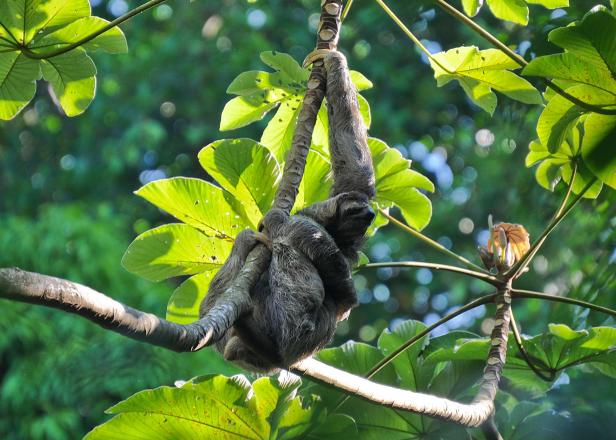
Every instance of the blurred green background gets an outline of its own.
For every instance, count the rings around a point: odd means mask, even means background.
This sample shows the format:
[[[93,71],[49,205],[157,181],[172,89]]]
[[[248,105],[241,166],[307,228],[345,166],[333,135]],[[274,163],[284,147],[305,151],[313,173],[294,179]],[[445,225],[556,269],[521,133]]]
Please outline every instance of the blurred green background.
[[[166,302],[176,283],[152,284],[128,273],[119,265],[122,254],[135,235],[170,219],[131,192],[157,178],[180,176],[206,177],[195,155],[208,142],[227,137],[259,138],[264,122],[230,133],[218,132],[219,115],[227,99],[225,88],[236,75],[249,69],[266,69],[259,60],[261,50],[280,50],[300,60],[313,48],[320,1],[316,0],[234,0],[190,2],[175,0],[140,15],[123,26],[131,52],[120,56],[95,55],[99,73],[97,97],[83,116],[67,120],[40,86],[35,99],[16,119],[0,127],[0,266],[16,266],[85,283],[133,306],[164,316]],[[374,88],[363,93],[371,104],[373,121],[370,133],[396,147],[436,183],[433,220],[424,232],[446,246],[476,261],[476,246],[487,241],[487,218],[524,224],[534,238],[539,234],[563,196],[563,185],[553,195],[537,186],[532,170],[524,168],[524,159],[540,109],[514,102],[499,94],[499,105],[493,118],[472,105],[454,82],[438,90],[427,62],[373,2],[357,0],[341,33],[340,47],[348,56],[350,65],[373,81]],[[104,409],[140,390],[211,372],[236,372],[211,351],[180,355],[118,337],[72,315],[33,306],[0,301],[0,439],[76,439],[105,419]],[[558,292],[615,307],[616,196],[606,190],[597,200],[584,202],[561,226],[542,249],[520,287],[554,293]],[[335,343],[353,339],[371,343],[385,327],[410,317],[431,324],[456,307],[486,291],[485,285],[454,275],[421,270],[364,270],[355,276],[361,305],[339,329]],[[608,378],[570,369],[569,380],[562,380],[546,396],[556,411],[566,413],[568,422],[554,438],[615,438],[611,417],[616,411],[616,385]],[[544,39],[547,31],[582,16],[595,2],[573,0],[571,9],[551,11],[531,5],[531,22],[526,28],[496,21],[484,7],[478,21],[528,58],[557,51]],[[391,2],[393,7],[432,52],[466,44],[488,45],[450,17],[419,2]],[[515,306],[516,318],[526,335],[545,331],[548,322],[564,322],[576,328],[588,324],[601,325],[603,317],[585,313],[529,300]],[[369,241],[365,250],[372,261],[409,260],[446,261],[403,232],[389,225]],[[484,333],[492,327],[481,308],[443,326],[436,335],[458,327]],[[139,2],[91,0],[95,14],[112,20]]]

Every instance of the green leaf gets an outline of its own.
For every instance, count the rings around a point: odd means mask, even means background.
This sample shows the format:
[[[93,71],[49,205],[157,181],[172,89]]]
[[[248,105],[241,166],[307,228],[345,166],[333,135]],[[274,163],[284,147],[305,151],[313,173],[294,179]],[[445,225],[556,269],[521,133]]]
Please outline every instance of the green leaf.
[[[356,438],[358,433],[356,424],[352,417],[343,414],[330,414],[322,424],[320,424],[312,431],[307,436],[308,439],[326,440],[335,440],[347,438]]]
[[[291,148],[298,115],[301,109],[301,104],[292,100],[282,102],[275,114],[270,121],[263,132],[261,139],[261,143],[267,147],[274,155],[279,163],[284,163],[288,152]]]
[[[230,240],[245,228],[254,226],[248,219],[241,205],[235,200],[231,194],[208,182],[199,179],[179,177],[175,178],[157,180],[147,184],[134,193],[185,223],[198,229],[206,235]]]
[[[237,198],[244,207],[247,217],[254,229],[262,217],[271,207],[281,174],[277,161],[264,146],[250,139],[231,139],[217,141],[208,145],[201,150],[198,156],[201,165],[223,188]]]
[[[115,415],[111,420],[91,431],[86,437],[88,440],[126,438],[129,432],[132,439],[149,439],[153,438],[166,439],[184,438],[187,434],[194,438],[242,438],[259,440],[269,438],[271,428],[266,420],[261,417],[256,393],[250,397],[254,390],[243,375],[230,378],[222,376],[209,376],[186,383],[180,388],[165,387],[139,392],[107,411]]]
[[[489,7],[494,16],[500,19],[507,20],[516,23],[525,25],[528,23],[529,13],[527,4],[522,0],[486,0]]]
[[[91,12],[89,0],[12,0],[5,3],[0,10],[0,23],[16,38],[20,45],[28,45],[35,36],[39,30],[52,30],[72,22],[79,18],[89,16]]]
[[[524,0],[529,4],[536,4],[541,5],[549,9],[563,8],[569,6],[569,0]]]
[[[270,93],[263,96],[239,96],[229,101],[225,106],[222,113],[219,130],[224,131],[232,130],[238,128],[243,127],[261,119],[273,108],[279,103],[277,99],[270,100]]]
[[[190,226],[183,224],[168,224],[150,230],[138,236],[129,246],[122,259],[122,265],[129,271],[149,280],[157,282],[175,276],[195,274],[210,270],[217,269],[222,265],[231,251],[232,243],[219,239],[208,237]]]
[[[181,324],[187,324],[195,321],[199,319],[199,308],[202,300],[207,294],[210,283],[217,271],[211,270],[193,276],[182,283],[173,293],[168,303],[166,313],[166,319]]]
[[[546,77],[562,80],[570,81],[595,87],[600,91],[604,91],[616,96],[616,80],[612,79],[611,73],[606,67],[596,66],[588,63],[588,61],[572,53],[555,54],[543,56],[533,59],[523,70],[523,75]]]
[[[556,29],[550,32],[549,40],[555,44],[583,59],[595,68],[601,70],[605,69],[611,72],[612,80],[616,77],[616,17],[603,10],[596,10],[587,14],[580,23]]]
[[[462,0],[462,3],[465,14],[469,16],[469,17],[473,17],[478,13],[481,8],[483,4],[483,0]]]
[[[308,155],[304,175],[300,184],[294,207],[295,211],[301,209],[313,203],[327,199],[332,183],[330,176],[331,166],[330,162],[320,154],[314,151],[310,151]]]
[[[349,74],[350,78],[355,87],[358,92],[369,89],[373,87],[373,83],[361,73],[357,71],[351,70],[350,69]]]
[[[548,159],[541,162],[541,163],[536,170],[535,176],[537,181],[541,186],[550,191],[554,191],[555,186],[560,180],[559,170],[561,163],[552,159]]]
[[[383,141],[373,138],[369,138],[368,143],[372,155],[376,181],[376,194],[375,201],[382,208],[388,208],[394,205],[398,206],[408,224],[417,229],[422,229],[429,223],[432,212],[431,204],[428,198],[419,192],[417,188],[423,189],[427,191],[434,191],[434,186],[431,181],[419,173],[409,169],[410,161],[404,159],[398,151],[387,146]]]
[[[577,171],[575,181],[571,182],[573,174],[573,164],[569,162],[563,165],[560,170],[563,181],[568,185],[572,185],[572,192],[575,194],[579,194],[592,180],[596,180],[584,194],[583,198],[593,199],[597,198],[601,191],[603,186],[601,181],[596,179],[595,177],[585,165],[584,163],[580,161],[577,166]]]
[[[596,114],[591,114],[587,118],[584,124],[584,129],[585,133],[582,143],[582,156],[585,164],[592,172],[596,176],[604,183],[614,189],[616,189],[616,156],[615,152],[616,138],[616,116],[611,116]]]
[[[587,110],[583,109],[570,101],[570,100],[559,95],[554,95],[548,102],[539,119],[537,126],[537,133],[542,144],[547,146],[550,152],[554,152],[560,149],[567,136],[569,136],[572,128],[579,119]],[[616,105],[616,97],[607,92],[600,90],[593,86],[579,84],[566,89],[567,93],[589,104],[601,106]]]
[[[496,106],[497,99],[492,90],[496,90],[516,100],[529,104],[538,104],[542,102],[539,92],[527,81],[509,70],[520,67],[502,52],[495,49],[479,51],[475,46],[454,48],[446,52],[441,52],[433,55],[435,60],[430,60],[438,86],[442,86],[456,79],[469,97],[476,104],[489,113],[492,114]],[[436,61],[445,68],[441,68]]]
[[[309,76],[309,71],[301,67],[297,61],[292,57],[285,53],[273,51],[267,51],[260,54],[261,59],[265,64],[274,69],[281,72],[294,81],[300,82],[307,81]]]
[[[68,44],[74,43],[92,34],[107,25],[110,22],[99,17],[90,17],[81,18],[51,33],[47,34],[40,39],[34,41],[30,47],[32,51],[39,52],[35,49],[41,49],[40,52],[44,53],[49,51],[53,48],[58,48]],[[128,51],[128,48],[125,36],[119,27],[114,27],[90,41],[81,46],[83,49],[95,51],[100,50],[110,53],[124,53]]]
[[[302,91],[299,83],[291,81],[286,75],[280,72],[246,71],[237,76],[227,88],[227,93],[242,96],[247,96],[270,90],[281,90],[290,93]]]
[[[40,78],[40,68],[38,62],[28,58],[18,52],[6,52],[0,54],[0,119],[5,120],[11,119],[31,100],[35,93],[36,89],[36,80]]]
[[[75,116],[84,112],[94,98],[96,87],[96,68],[93,62],[83,49],[77,48],[69,52],[49,59],[43,60],[41,64],[43,77],[45,80],[49,81],[60,104],[67,116]]]
[[[322,350],[317,355],[318,359],[328,364],[351,373],[359,375],[366,375],[371,368],[383,358],[383,354],[376,348],[370,345],[353,341],[349,341],[341,346]],[[382,383],[392,384],[396,383],[396,375],[391,365],[388,365],[375,376],[375,380]]]
[[[432,377],[432,369],[422,368],[423,362],[419,360],[419,355],[422,349],[427,343],[428,337],[424,336],[412,346],[408,348],[400,355],[395,358],[392,363],[403,388],[411,390],[421,390],[427,388],[429,381]],[[418,321],[408,320],[401,323],[394,331],[384,330],[380,336],[378,342],[378,346],[382,353],[386,356],[397,350],[400,346],[426,329],[426,325]]]

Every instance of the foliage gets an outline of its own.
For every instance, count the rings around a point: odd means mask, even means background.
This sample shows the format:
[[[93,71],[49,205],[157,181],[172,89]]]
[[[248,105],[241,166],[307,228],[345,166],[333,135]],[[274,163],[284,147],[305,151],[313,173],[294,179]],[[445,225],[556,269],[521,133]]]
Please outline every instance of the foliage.
[[[41,77],[50,83],[54,94],[67,116],[74,116],[84,112],[94,97],[96,86],[96,67],[86,51],[102,50],[111,53],[122,53],[127,51],[126,40],[121,30],[115,27],[95,38],[65,53],[53,54],[55,49],[62,49],[103,28],[109,22],[101,18],[91,16],[90,4],[88,0],[54,0],[43,2],[32,0],[19,0],[8,2],[0,11],[0,119],[11,119],[34,97],[37,82]]]
[[[270,147],[249,139],[229,139],[214,142],[203,148],[198,155],[201,166],[221,187],[196,179],[175,178],[158,180],[140,189],[137,194],[186,223],[165,225],[143,233],[130,245],[122,261],[125,268],[150,280],[157,281],[180,275],[196,275],[176,289],[169,303],[167,318],[184,323],[198,319],[199,305],[207,292],[207,286],[230,252],[233,238],[246,226],[256,229],[259,221],[272,205],[284,164],[276,155],[286,154],[290,146],[283,146],[288,139],[271,133],[293,129],[298,112],[282,116],[280,110],[302,99],[309,73],[286,53],[263,52],[261,58],[278,71],[272,73],[251,71],[240,74],[228,88],[228,92],[241,95],[228,102],[221,116],[221,128],[230,129],[253,122],[278,105],[280,109],[265,128],[262,141],[270,143]],[[409,169],[410,161],[378,139],[370,139],[369,144],[373,157],[377,191],[375,202],[377,209],[398,206],[409,224],[421,230],[431,218],[431,202],[417,190],[434,191],[434,185],[424,175]],[[320,127],[314,135],[302,185],[294,209],[300,209],[327,197],[329,185],[328,127],[326,112],[323,107],[318,118]],[[356,72],[353,76],[359,87],[368,87],[371,83],[362,75]],[[383,225],[388,221],[383,217],[374,224]],[[368,103],[364,102],[365,114],[369,114]],[[273,139],[278,139],[278,145],[272,145]]]
[[[312,34],[296,31],[307,22],[314,2],[303,1],[304,9],[287,10],[260,2],[247,7],[243,1],[173,8],[173,20],[143,17],[143,26],[134,21],[135,57],[98,62],[104,74],[96,104],[89,109],[87,120],[60,120],[43,96],[0,134],[0,208],[32,212],[40,200],[115,200],[112,212],[131,212],[135,229],[140,234],[157,222],[160,214],[152,209],[128,203],[122,194],[135,187],[135,174],[154,171],[167,175],[202,176],[185,153],[196,145],[209,144],[198,159],[223,188],[193,177],[141,182],[145,185],[136,193],[184,223],[164,226],[138,238],[148,245],[131,245],[141,258],[124,264],[153,280],[184,273],[197,273],[177,288],[167,308],[168,318],[187,323],[196,317],[196,306],[237,231],[253,226],[266,209],[270,195],[251,197],[237,175],[255,175],[262,169],[275,181],[290,143],[294,106],[303,93],[290,79],[305,76],[291,57],[266,51],[263,60],[274,72],[245,72],[235,80],[228,93],[238,94],[229,121],[256,124],[242,128],[241,135],[259,138],[212,142],[217,136],[211,103],[218,103],[229,77],[249,65],[254,68],[254,54],[274,46],[289,49],[296,59],[312,47]],[[520,167],[520,147],[534,130],[536,113],[508,100],[499,101],[499,111],[490,119],[476,112],[474,104],[496,105],[494,89],[511,77],[513,84],[522,84],[526,101],[538,102],[527,81],[511,71],[518,66],[503,57],[503,68],[492,62],[488,75],[466,68],[481,60],[481,53],[503,56],[476,46],[457,48],[471,55],[461,69],[444,63],[456,49],[434,54],[450,72],[442,71],[431,61],[438,83],[455,79],[462,85],[468,83],[468,101],[451,84],[435,91],[413,52],[405,50],[371,5],[356,3],[344,27],[343,46],[377,86],[372,111],[361,105],[372,134],[389,139],[395,150],[375,139],[370,141],[377,169],[391,163],[402,171],[390,181],[382,179],[378,204],[392,206],[386,190],[406,187],[428,190],[431,185],[417,175],[414,170],[425,172],[436,184],[434,212],[428,231],[448,248],[453,243],[469,257],[484,230],[482,226],[489,211],[503,219],[515,218],[537,232],[551,213],[549,195],[533,189]],[[550,384],[535,377],[521,359],[516,346],[511,342],[504,390],[499,393],[497,424],[506,438],[547,437],[577,438],[575,434],[602,425],[593,409],[613,408],[613,395],[604,392],[613,384],[587,372],[614,374],[609,338],[596,345],[597,335],[614,322],[579,308],[541,306],[532,300],[515,306],[517,319],[536,337],[525,338],[525,346],[548,372],[556,368],[561,377]],[[13,379],[3,381],[3,402],[13,407],[10,427],[2,417],[3,429],[18,437],[74,437],[99,418],[100,408],[140,388],[196,373],[193,363],[169,356],[169,371],[175,362],[187,371],[137,384],[127,372],[132,364],[151,367],[153,358],[165,363],[165,354],[132,358],[138,344],[117,350],[121,369],[96,375],[127,380],[108,394],[102,386],[86,388],[94,400],[101,395],[95,409],[86,410],[86,423],[73,411],[87,375],[74,385],[70,375],[93,368],[74,360],[107,359],[105,351],[93,347],[84,356],[70,356],[76,349],[53,343],[58,326],[74,330],[76,318],[43,313],[44,331],[34,345],[46,344],[42,355],[31,358],[32,348],[23,349],[30,366],[10,368]],[[571,223],[554,233],[522,282],[613,307],[614,259],[610,255],[613,238],[614,192],[604,192],[601,198],[572,213]],[[578,194],[596,175],[602,183],[613,186],[614,156],[602,131],[613,119],[572,102],[547,87],[544,98],[548,102],[537,125],[538,140],[531,143],[528,164],[540,162],[537,181],[558,193],[560,178]],[[412,315],[430,321],[482,291],[482,287],[446,275],[433,279],[429,271],[410,278],[396,269],[371,273],[364,269],[356,278],[362,306],[339,328],[339,335],[373,341],[382,329]],[[612,94],[596,87],[614,79],[605,75],[611,51],[585,51],[609,43],[609,32],[587,32],[585,29],[610,29],[609,13],[595,10],[583,18],[582,23],[557,29],[565,34],[548,39],[566,51],[556,55],[539,56],[528,67],[530,73],[539,66],[542,77],[554,78],[556,84],[584,104],[615,108]],[[476,366],[453,375],[443,372],[444,385],[431,375],[427,390],[447,389],[449,381],[468,380],[462,391],[473,391],[471,376],[479,372],[486,341],[456,331],[409,349],[417,360],[397,359],[376,378],[413,387],[408,372],[455,369],[468,362]],[[51,230],[23,244],[24,255],[41,255],[39,270],[85,282],[112,292],[128,291],[134,280],[109,288],[95,278],[100,271],[94,264],[117,230],[87,234],[77,243],[87,243],[93,235],[105,238],[87,254],[93,256],[69,267],[66,273],[57,266],[67,255],[37,253],[41,241],[47,250],[64,249],[67,238]],[[466,435],[435,421],[350,400],[334,416],[338,425],[353,430],[357,419],[366,425],[363,433],[417,429],[416,436],[432,433],[433,437]],[[530,26],[520,29],[478,19],[518,42],[530,42],[534,53],[554,51],[544,41],[544,30],[564,25],[590,6],[577,1],[561,19],[538,8]],[[422,324],[407,322],[382,334],[377,348],[355,342],[322,354],[327,361],[364,374],[386,351],[380,345],[385,336]],[[327,134],[317,128],[298,207],[327,195]],[[417,14],[414,5],[399,5],[424,39],[455,47],[460,41],[481,44],[437,14]],[[374,261],[432,258],[431,251],[411,244],[401,232],[388,228],[372,238],[367,253]],[[23,316],[7,339],[6,360],[18,356],[22,334],[36,334],[41,328],[31,329],[31,308],[5,308],[11,316]],[[177,389],[160,389],[143,393],[162,405],[159,394],[184,396],[184,387],[195,395],[234,382],[221,376],[197,379]],[[303,402],[314,416],[309,423],[318,432],[324,409],[341,396],[304,384],[299,394],[307,395],[316,391],[323,402]],[[495,16],[516,22],[528,20],[528,2],[486,2]],[[420,192],[409,201],[398,197],[397,204],[409,225],[419,213],[420,229],[430,218]],[[46,358],[60,358],[68,352],[65,364],[48,363],[61,385],[53,385],[36,413],[28,405],[41,399],[38,388],[52,379],[36,369]],[[131,397],[116,410],[122,413],[98,429],[112,429],[118,418],[138,423],[149,420],[147,415],[135,412]],[[482,309],[445,329],[471,328],[478,333],[487,321]],[[149,292],[128,300],[151,310],[157,287],[140,282],[138,292]],[[218,158],[259,158],[259,168],[251,169],[245,159],[240,171],[219,166]],[[19,230],[5,229],[3,248],[13,247],[13,238],[30,236],[33,223]],[[268,20],[261,32],[247,25],[247,13],[265,10]],[[579,355],[606,360],[560,370],[579,359]],[[275,387],[277,379],[260,380],[279,398],[287,392]],[[562,79],[556,57],[561,56],[573,76]],[[204,38],[179,36],[182,30],[203,28]],[[278,404],[276,414],[299,404],[300,397]],[[202,23],[204,16],[224,23],[216,32]],[[113,281],[117,269],[105,258],[105,277]],[[370,93],[371,83],[354,73],[356,85]],[[61,405],[46,399],[75,395],[76,400]],[[68,330],[62,340],[76,340],[76,345],[89,343]],[[206,59],[216,69],[195,68],[194,59]],[[594,432],[594,438],[609,438],[611,426]],[[584,196],[597,197],[601,182],[594,183]],[[222,209],[207,209],[195,200],[211,200]],[[430,367],[429,355],[452,357]],[[461,2],[476,14],[483,2]],[[259,392],[240,379],[242,393]],[[260,119],[279,106],[267,126]],[[76,223],[78,214],[53,224]],[[456,226],[457,221],[471,221],[471,230]],[[185,266],[175,264],[183,255],[192,258]],[[589,383],[607,384],[591,394]],[[493,135],[489,143],[479,138],[480,131]],[[539,2],[548,7],[564,6],[564,2]],[[364,29],[382,29],[370,39]],[[493,74],[499,80],[493,86],[484,79]],[[76,156],[76,166],[58,170]],[[280,424],[266,422],[271,434]],[[4,264],[30,263],[13,258]],[[105,216],[91,224],[112,222]],[[321,111],[319,126],[327,127]],[[6,41],[0,39],[0,59]],[[406,157],[415,159],[410,171]],[[255,404],[239,400],[238,407]],[[234,36],[251,34],[240,42]],[[91,279],[79,275],[91,270]],[[224,51],[233,42],[232,54]]]

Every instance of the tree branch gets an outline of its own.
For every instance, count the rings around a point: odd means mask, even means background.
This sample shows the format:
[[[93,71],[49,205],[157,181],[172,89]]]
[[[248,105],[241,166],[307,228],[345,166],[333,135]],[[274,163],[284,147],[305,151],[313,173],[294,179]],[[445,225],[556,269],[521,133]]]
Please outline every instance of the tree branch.
[[[434,417],[470,427],[478,427],[487,422],[494,411],[494,401],[505,362],[510,319],[510,286],[506,285],[495,294],[496,302],[495,324],[491,334],[491,346],[478,393],[469,405],[443,398],[375,383],[323,363],[313,358],[309,358],[299,362],[292,367],[297,372],[345,391],[350,394],[381,405]],[[397,355],[404,350],[397,349]],[[420,339],[417,335],[412,342]],[[411,344],[404,344],[405,349]]]
[[[303,100],[302,107],[299,113],[291,147],[286,160],[282,180],[277,190],[274,207],[290,212],[295,202],[299,186],[303,176],[307,156],[309,152],[314,128],[319,110],[325,96],[326,88],[326,80],[323,61],[319,60],[314,62],[308,82],[308,87]],[[343,0],[327,0],[322,3],[321,18],[317,32],[317,40],[316,49],[324,49],[335,50],[339,37],[340,17],[343,7]]]
[[[267,267],[269,256],[259,257],[262,251],[257,255],[251,256],[233,284],[224,295],[225,300],[216,304],[207,316],[193,323],[185,325],[174,323],[123,304],[89,287],[66,280],[13,268],[0,268],[0,298],[46,306],[79,315],[102,327],[133,339],[179,352],[188,352],[197,351],[219,339],[238,317],[250,309],[251,303],[249,292],[259,276]],[[264,247],[264,253],[270,252]]]
[[[608,308],[577,299],[560,296],[546,294],[544,293],[527,290],[517,289],[512,289],[511,292],[513,298],[539,299],[556,302],[566,303],[586,308],[607,314],[615,318],[616,318],[616,311]]]
[[[408,267],[427,268],[436,270],[440,270],[467,275],[498,287],[499,286],[504,284],[503,281],[492,275],[478,272],[471,270],[453,266],[436,263],[409,261],[404,261],[400,262],[392,262],[372,263],[368,263],[361,267],[366,268],[397,267]]]

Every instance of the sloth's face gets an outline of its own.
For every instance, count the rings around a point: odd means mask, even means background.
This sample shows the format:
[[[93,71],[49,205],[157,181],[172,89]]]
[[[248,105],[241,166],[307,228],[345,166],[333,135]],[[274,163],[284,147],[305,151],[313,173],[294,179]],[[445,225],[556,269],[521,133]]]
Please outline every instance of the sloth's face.
[[[338,206],[337,225],[335,236],[337,242],[342,245],[342,243],[352,245],[349,241],[356,241],[363,236],[376,215],[371,207],[367,196],[358,192],[350,192],[341,198]]]

